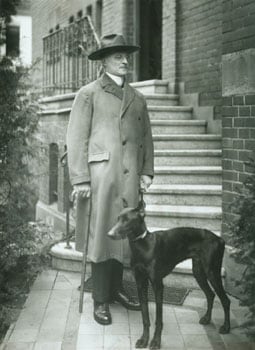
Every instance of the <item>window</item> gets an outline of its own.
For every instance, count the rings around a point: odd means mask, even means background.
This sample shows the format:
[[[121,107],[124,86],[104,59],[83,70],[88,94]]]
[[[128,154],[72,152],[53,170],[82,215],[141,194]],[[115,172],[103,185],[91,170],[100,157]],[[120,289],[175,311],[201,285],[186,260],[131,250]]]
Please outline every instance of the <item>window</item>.
[[[102,0],[98,0],[96,3],[96,26],[97,34],[98,32],[99,36],[101,36],[102,30]]]
[[[20,27],[18,26],[8,25],[6,29],[6,55],[8,56],[15,57],[19,56],[20,50]]]
[[[86,7],[86,15],[90,16],[91,18],[92,16],[92,5],[90,5]]]

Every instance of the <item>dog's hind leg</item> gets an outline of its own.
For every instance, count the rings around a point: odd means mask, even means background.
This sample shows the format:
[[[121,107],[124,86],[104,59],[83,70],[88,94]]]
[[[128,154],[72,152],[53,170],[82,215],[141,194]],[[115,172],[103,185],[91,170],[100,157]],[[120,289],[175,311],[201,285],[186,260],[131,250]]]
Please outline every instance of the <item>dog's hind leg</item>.
[[[143,273],[139,272],[139,270],[135,270],[135,276],[137,287],[138,295],[141,306],[142,317],[143,325],[143,333],[141,337],[137,340],[135,347],[138,348],[146,348],[149,340],[149,335],[150,321],[149,317],[148,298],[148,280],[147,276]]]
[[[160,349],[161,343],[161,337],[163,325],[163,320],[162,322],[163,314],[163,283],[162,279],[158,279],[157,281],[152,281],[152,286],[154,291],[156,306],[156,315],[155,330],[154,335],[150,343],[150,349]]]
[[[224,324],[220,327],[219,332],[223,334],[229,333],[230,329],[230,301],[226,294],[226,293],[223,287],[221,276],[221,269],[224,251],[225,243],[222,241],[220,241],[218,246],[216,250],[215,248],[214,254],[212,254],[210,264],[210,268],[208,272],[208,279],[215,291],[221,302],[224,312]]]
[[[202,265],[202,263],[199,259],[195,258],[192,259],[192,264],[193,274],[198,284],[202,290],[205,294],[207,301],[207,310],[204,316],[200,319],[199,323],[205,325],[210,323],[211,319],[213,305],[215,294],[211,288],[208,283],[206,274]]]

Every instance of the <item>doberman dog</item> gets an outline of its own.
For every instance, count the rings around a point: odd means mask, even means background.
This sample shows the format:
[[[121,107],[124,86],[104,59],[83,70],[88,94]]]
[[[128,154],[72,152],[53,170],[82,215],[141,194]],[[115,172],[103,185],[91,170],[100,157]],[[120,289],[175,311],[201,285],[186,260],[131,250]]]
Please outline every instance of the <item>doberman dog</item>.
[[[230,332],[230,301],[225,292],[222,284],[221,275],[221,270],[222,262],[225,246],[224,240],[216,235],[212,232],[206,229],[187,227],[179,227],[167,230],[158,231],[151,233],[147,230],[144,219],[145,215],[143,203],[136,208],[126,208],[120,214],[116,225],[108,232],[108,236],[114,239],[123,239],[128,238],[131,251],[131,266],[134,272],[138,293],[139,300],[141,304],[143,327],[143,333],[141,337],[136,343],[136,348],[145,348],[149,340],[149,331],[150,323],[148,305],[148,283],[151,282],[155,296],[156,306],[156,315],[155,330],[153,338],[150,343],[150,349],[159,349],[161,344],[161,335],[163,326],[162,319],[163,287],[163,278],[169,274],[177,264],[189,258],[192,258],[193,268],[193,273],[199,285],[205,294],[207,301],[207,310],[204,316],[200,319],[199,323],[205,325],[210,323],[214,298],[215,294],[210,286],[208,282],[209,281],[220,300],[224,310],[224,324],[220,327],[219,332],[223,334]]]

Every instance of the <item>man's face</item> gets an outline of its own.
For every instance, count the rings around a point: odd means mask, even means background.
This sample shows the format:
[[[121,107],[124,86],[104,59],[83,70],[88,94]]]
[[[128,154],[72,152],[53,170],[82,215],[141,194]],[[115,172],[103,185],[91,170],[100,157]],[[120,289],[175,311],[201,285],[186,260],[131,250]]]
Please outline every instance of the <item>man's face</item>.
[[[108,56],[103,59],[103,62],[106,72],[118,76],[124,76],[127,74],[128,70],[128,62],[129,56],[127,53],[123,52],[117,52]]]

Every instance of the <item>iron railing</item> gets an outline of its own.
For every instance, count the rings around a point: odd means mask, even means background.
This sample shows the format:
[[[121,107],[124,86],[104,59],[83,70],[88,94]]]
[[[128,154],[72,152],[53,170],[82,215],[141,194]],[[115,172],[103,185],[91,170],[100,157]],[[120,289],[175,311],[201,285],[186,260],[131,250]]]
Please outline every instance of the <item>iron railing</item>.
[[[97,48],[99,44],[99,40],[89,16],[87,16],[78,20],[66,27],[48,35],[43,38],[43,87],[44,95],[51,95],[61,93],[66,93],[75,91],[82,86],[94,80],[98,77],[99,65],[97,61],[88,61],[88,54],[92,51]]]

